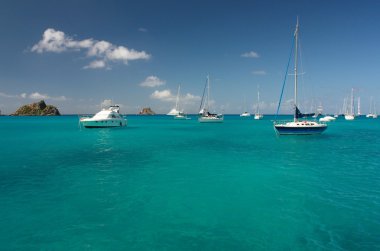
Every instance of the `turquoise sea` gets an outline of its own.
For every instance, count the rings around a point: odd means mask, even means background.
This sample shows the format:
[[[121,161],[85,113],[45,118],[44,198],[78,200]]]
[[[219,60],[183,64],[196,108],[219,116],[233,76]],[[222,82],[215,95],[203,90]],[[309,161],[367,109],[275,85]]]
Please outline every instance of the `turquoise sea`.
[[[200,124],[196,120],[178,121],[166,116],[128,116],[128,126],[124,128],[104,129],[78,129],[78,116],[44,117],[0,117],[0,250],[376,250],[380,250],[380,120],[361,118],[351,121],[341,119],[331,123],[325,133],[319,136],[276,136],[269,115],[262,121],[226,115],[224,124]]]

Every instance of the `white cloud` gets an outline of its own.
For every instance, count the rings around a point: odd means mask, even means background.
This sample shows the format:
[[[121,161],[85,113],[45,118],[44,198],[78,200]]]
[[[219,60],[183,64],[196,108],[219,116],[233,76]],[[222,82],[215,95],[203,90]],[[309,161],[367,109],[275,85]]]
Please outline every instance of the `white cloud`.
[[[23,93],[19,96],[22,98],[26,98],[27,96],[27,94],[25,93]]]
[[[152,56],[144,51],[137,51],[133,49],[130,49],[124,46],[118,46],[106,41],[100,41],[93,39],[75,40],[61,31],[58,31],[50,28],[45,30],[42,39],[32,47],[31,51],[39,53],[49,52],[60,53],[66,51],[76,51],[87,50],[86,55],[89,57],[94,57],[99,58],[88,65],[83,68],[88,69],[94,69],[105,68],[110,61],[115,62],[121,62],[125,64],[129,61],[142,59],[147,60]]]
[[[93,69],[102,68],[106,67],[106,63],[102,60],[97,60],[90,62],[90,64],[82,68],[87,69]]]
[[[156,90],[151,94],[151,98],[156,99],[163,101],[167,101],[171,102],[175,100],[176,98],[171,92],[171,91],[167,89],[167,90],[160,91]]]
[[[0,97],[7,98],[17,98],[20,96],[16,95],[6,94],[7,93],[0,92]]]
[[[248,52],[241,54],[241,57],[250,58],[258,58],[260,57],[258,53],[254,51],[249,51],[251,52]]]
[[[137,30],[139,31],[142,32],[146,33],[144,32],[148,32],[148,30],[146,28],[141,27]]]
[[[46,94],[42,94],[38,92],[33,92],[35,93],[31,93],[28,97],[31,99],[38,100],[43,100],[41,99],[47,100],[64,101],[65,101],[68,99],[64,96],[53,97]],[[26,98],[26,95],[25,96]]]
[[[172,94],[170,90],[168,89],[160,91],[157,90],[153,92],[150,96],[151,98],[159,100],[166,102],[176,102],[176,95]],[[193,94],[188,93],[180,97],[180,103],[185,104],[192,104],[196,101],[200,101],[201,98],[202,97],[193,95]]]
[[[113,47],[106,51],[106,58],[109,60],[115,61],[119,60],[124,62],[126,65],[129,60],[145,59],[149,59],[150,55],[147,54],[143,51],[140,52],[132,49],[130,51],[128,48],[121,46],[117,46],[119,47]]]
[[[252,74],[257,75],[267,75],[267,72],[264,70],[256,70],[252,72]]]
[[[48,99],[46,98],[50,97],[45,94],[41,94],[38,92],[33,92],[35,93],[31,93],[29,96],[30,99]]]
[[[145,87],[156,87],[160,86],[165,85],[166,81],[162,80],[161,80],[156,76],[148,76],[144,81],[140,83],[140,86]]]
[[[108,50],[112,47],[112,44],[106,41],[99,41],[95,43],[94,44],[94,45],[90,47],[87,53],[88,56],[100,56],[102,55]]]
[[[201,97],[200,96],[196,96],[192,94],[188,93],[186,95],[182,96],[181,95],[181,99],[180,97],[182,103],[187,104],[191,104],[195,102],[197,102],[201,100]]]
[[[76,49],[89,48],[93,45],[94,41],[91,39],[87,39],[79,41],[74,40],[70,37],[66,36],[64,32],[58,31],[50,28],[45,30],[43,34],[43,38],[38,43],[33,46],[31,50],[38,53],[49,52],[54,52],[59,53],[65,51],[69,49]]]
[[[102,101],[101,106],[102,107],[108,107],[112,105],[112,100],[110,99],[106,99]]]

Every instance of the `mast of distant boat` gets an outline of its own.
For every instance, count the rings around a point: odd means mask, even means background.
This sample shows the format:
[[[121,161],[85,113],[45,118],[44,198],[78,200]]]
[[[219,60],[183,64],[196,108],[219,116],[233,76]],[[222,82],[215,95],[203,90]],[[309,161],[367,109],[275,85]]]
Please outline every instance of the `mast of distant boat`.
[[[257,110],[257,114],[260,115],[260,106],[259,108],[260,103],[260,99],[259,86],[258,87],[258,97]]]
[[[210,86],[209,75],[207,75],[207,104],[206,108],[207,106],[207,110],[209,113],[209,106],[210,92]]]
[[[350,115],[354,116],[354,93],[353,95],[354,90],[352,87],[351,94],[351,105],[350,109],[351,107],[350,114]]]
[[[297,18],[297,23],[295,33],[295,57],[294,70],[295,80],[294,97],[295,108],[294,117],[294,122],[296,122],[298,121],[296,113],[297,109],[297,76],[297,70],[298,52],[298,39],[299,23],[298,16]]]
[[[176,106],[175,107],[176,111],[179,111],[179,106],[178,108],[179,104],[179,100],[180,88],[180,84],[179,84],[177,93],[176,102]]]

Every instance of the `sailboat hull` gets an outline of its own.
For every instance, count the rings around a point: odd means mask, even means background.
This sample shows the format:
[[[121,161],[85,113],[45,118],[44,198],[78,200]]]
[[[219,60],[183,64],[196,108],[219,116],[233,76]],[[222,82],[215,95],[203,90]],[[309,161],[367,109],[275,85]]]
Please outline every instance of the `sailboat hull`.
[[[263,118],[263,115],[261,114],[255,114],[254,118],[255,120],[259,120]]]
[[[279,135],[309,135],[320,134],[324,132],[327,128],[327,125],[325,124],[318,123],[314,122],[310,122],[304,121],[306,122],[291,122],[280,124],[275,124],[274,127],[276,131]]]
[[[198,119],[199,122],[202,123],[222,123],[224,121],[224,117],[222,116],[200,116]]]

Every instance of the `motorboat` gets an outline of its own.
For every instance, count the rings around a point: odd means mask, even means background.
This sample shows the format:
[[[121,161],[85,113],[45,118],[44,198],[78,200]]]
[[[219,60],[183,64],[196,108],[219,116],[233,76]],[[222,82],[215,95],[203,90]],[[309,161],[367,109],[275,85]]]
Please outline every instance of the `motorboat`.
[[[97,128],[118,127],[122,127],[127,125],[127,119],[124,118],[119,112],[119,106],[115,105],[108,107],[108,109],[104,109],[97,113],[92,117],[84,117],[80,118],[80,123],[86,128]]]

